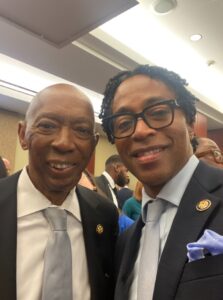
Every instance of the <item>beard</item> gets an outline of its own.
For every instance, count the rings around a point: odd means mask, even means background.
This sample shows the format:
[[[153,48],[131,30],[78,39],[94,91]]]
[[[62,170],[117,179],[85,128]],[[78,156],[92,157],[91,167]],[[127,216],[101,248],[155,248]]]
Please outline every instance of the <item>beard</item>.
[[[123,187],[128,183],[128,181],[126,177],[125,175],[124,177],[124,175],[120,173],[117,178],[116,183],[118,186]]]

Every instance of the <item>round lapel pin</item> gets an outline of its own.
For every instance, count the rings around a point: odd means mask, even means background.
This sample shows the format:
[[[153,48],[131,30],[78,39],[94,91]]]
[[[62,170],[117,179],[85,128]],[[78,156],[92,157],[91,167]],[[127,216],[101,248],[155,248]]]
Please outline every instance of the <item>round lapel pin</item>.
[[[99,223],[96,227],[96,231],[98,234],[102,234],[104,230],[103,226],[100,224]]]
[[[196,208],[198,211],[204,211],[210,208],[211,204],[211,201],[207,199],[203,200],[202,200],[197,203]]]

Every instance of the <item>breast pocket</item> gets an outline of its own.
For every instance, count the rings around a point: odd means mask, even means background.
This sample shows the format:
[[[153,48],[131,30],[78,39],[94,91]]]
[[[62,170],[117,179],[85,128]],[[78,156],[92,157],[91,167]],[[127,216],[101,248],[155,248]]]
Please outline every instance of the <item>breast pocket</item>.
[[[202,259],[186,264],[183,273],[179,286],[177,291],[176,300],[212,300],[223,300],[223,255],[218,255],[216,256],[208,256]]]

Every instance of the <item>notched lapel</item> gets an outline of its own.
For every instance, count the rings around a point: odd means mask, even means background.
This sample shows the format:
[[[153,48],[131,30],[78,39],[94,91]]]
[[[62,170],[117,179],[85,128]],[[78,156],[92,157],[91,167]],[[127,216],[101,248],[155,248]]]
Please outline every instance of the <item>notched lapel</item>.
[[[156,284],[154,294],[154,300],[169,300],[174,298],[184,266],[187,260],[187,255],[186,245],[190,242],[196,241],[202,234],[209,219],[217,207],[220,199],[208,193],[198,182],[194,176],[193,176],[183,196],[177,213],[174,219],[167,241],[162,254],[158,269]],[[212,203],[208,209],[200,211],[195,207],[202,200],[208,200]]]
[[[78,199],[79,203],[83,229],[83,233],[86,252],[87,262],[89,274],[89,278],[91,290],[91,299],[104,299],[105,292],[110,292],[109,289],[112,285],[111,271],[112,251],[112,243],[114,248],[114,241],[112,242],[111,239],[112,238],[110,224],[106,217],[101,210],[100,200],[97,198],[101,196],[87,189],[78,186],[77,191]],[[101,199],[103,201],[107,201],[102,198]]]

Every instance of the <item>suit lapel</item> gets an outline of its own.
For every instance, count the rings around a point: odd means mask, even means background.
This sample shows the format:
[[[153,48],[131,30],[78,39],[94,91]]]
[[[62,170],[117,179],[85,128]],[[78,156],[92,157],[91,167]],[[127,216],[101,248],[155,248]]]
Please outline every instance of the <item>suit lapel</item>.
[[[114,206],[114,214],[110,217],[107,216],[103,207],[100,203],[98,194],[80,186],[77,189],[77,193],[79,202],[82,221],[84,239],[87,259],[89,278],[91,290],[91,300],[100,300],[104,299],[106,294],[108,294],[107,299],[111,299],[113,291],[113,273],[112,275],[114,249],[116,237],[115,228],[112,229],[111,222],[114,222],[114,228],[117,220],[115,214],[116,210]],[[101,201],[106,201],[106,199],[101,198]]]
[[[219,199],[207,192],[198,182],[197,178],[193,176],[185,192],[172,225],[166,244],[163,251],[159,265],[158,270],[154,294],[154,300],[167,300],[174,299],[184,266],[187,260],[186,252],[187,254],[186,246],[189,242],[193,242],[197,240],[203,232],[203,231],[208,220],[218,205]],[[211,207],[208,209],[203,211],[199,211],[195,208],[198,202],[205,199],[209,199],[211,202]]]
[[[95,231],[97,224],[95,224],[95,219],[94,217],[97,213],[95,201],[89,201],[92,200],[92,195],[86,190],[81,189],[83,188],[78,187],[77,192],[80,209],[82,221],[84,239],[88,266],[89,278],[91,289],[91,295],[93,295],[90,299],[94,299],[94,295],[97,295],[96,287],[97,285],[96,280],[97,282],[96,270],[100,270],[99,262],[97,257],[96,248],[98,247],[94,238],[95,234]]]
[[[102,180],[103,180],[106,191],[106,193],[109,199],[113,202],[113,199],[112,194],[109,187],[109,183],[107,179],[103,174],[102,176]]]

